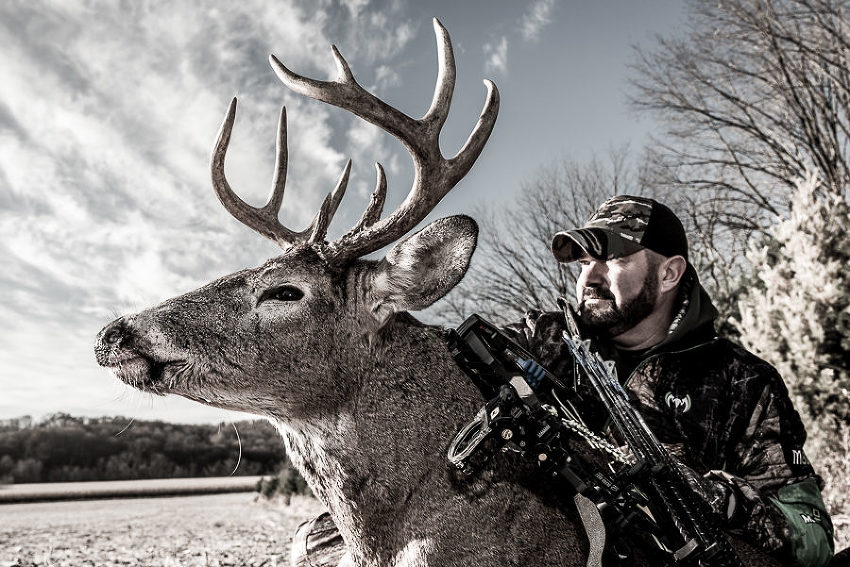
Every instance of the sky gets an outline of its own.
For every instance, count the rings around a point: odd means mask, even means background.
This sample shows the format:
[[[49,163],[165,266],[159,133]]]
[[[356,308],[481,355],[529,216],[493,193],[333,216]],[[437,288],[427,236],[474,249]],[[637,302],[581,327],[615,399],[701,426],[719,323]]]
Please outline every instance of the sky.
[[[259,265],[281,250],[228,215],[215,197],[209,179],[209,155],[231,97],[238,97],[238,111],[226,167],[231,186],[249,203],[262,205],[271,186],[276,123],[281,104],[287,107],[289,152],[287,194],[281,214],[283,224],[299,229],[307,225],[349,158],[353,160],[352,181],[328,234],[332,239],[351,227],[365,207],[374,184],[374,162],[383,163],[389,177],[388,212],[402,201],[412,183],[410,157],[392,137],[345,112],[287,91],[267,65],[271,52],[295,72],[328,80],[335,72],[330,46],[335,43],[362,86],[413,117],[421,117],[430,105],[437,69],[432,17],[440,19],[452,38],[458,75],[451,111],[440,140],[444,155],[454,155],[472,130],[485,100],[484,77],[495,81],[501,96],[501,112],[487,147],[472,170],[426,220],[487,207],[505,207],[535,172],[559,159],[586,160],[625,144],[638,149],[655,125],[630,111],[626,96],[633,45],[652,46],[655,35],[675,32],[683,14],[680,0],[621,0],[341,1],[247,0],[228,2],[8,0],[0,3],[0,376],[0,419],[29,415],[39,419],[50,413],[212,423],[245,417],[173,397],[156,397],[127,388],[94,361],[93,344],[97,332],[115,317],[144,309],[238,269]]]

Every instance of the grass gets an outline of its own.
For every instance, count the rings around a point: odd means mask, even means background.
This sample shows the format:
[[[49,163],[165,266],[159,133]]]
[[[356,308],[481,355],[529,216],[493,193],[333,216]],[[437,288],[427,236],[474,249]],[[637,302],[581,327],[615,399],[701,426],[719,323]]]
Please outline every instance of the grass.
[[[289,565],[290,540],[299,524],[318,515],[323,507],[315,498],[293,495],[290,506],[284,506],[281,499],[270,501],[252,492],[171,497],[0,504],[0,567],[156,566],[169,567],[274,567]],[[838,475],[850,473],[846,458],[830,461],[824,472],[833,473],[836,491],[825,494],[833,507],[846,505],[846,477]],[[850,515],[835,514],[837,550],[850,545]],[[162,484],[159,489],[175,490],[182,481],[178,479]],[[153,489],[157,485],[139,481],[137,488]],[[208,479],[214,481],[233,482],[237,479]]]
[[[24,504],[7,504],[0,506],[0,566],[9,567],[147,566],[180,567],[275,567],[289,564],[290,540],[300,522],[314,517],[322,511],[321,503],[312,498],[294,497],[290,506],[258,499],[254,493],[231,493],[210,495],[177,497],[48,502]]]

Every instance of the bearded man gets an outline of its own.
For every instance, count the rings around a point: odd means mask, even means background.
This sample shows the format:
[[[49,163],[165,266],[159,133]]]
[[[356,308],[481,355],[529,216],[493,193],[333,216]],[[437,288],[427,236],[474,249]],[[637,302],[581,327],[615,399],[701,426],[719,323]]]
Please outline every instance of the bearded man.
[[[654,200],[636,196],[616,196],[600,206],[583,227],[555,234],[551,248],[558,262],[578,262],[581,268],[576,287],[576,319],[582,335],[590,339],[604,357],[615,362],[619,379],[634,405],[659,440],[687,468],[694,490],[704,499],[725,531],[740,537],[780,559],[785,565],[825,566],[833,555],[832,526],[821,496],[822,480],[816,475],[803,450],[806,432],[781,377],[773,367],[730,340],[718,337],[714,324],[717,312],[689,262],[687,238],[682,223],[668,207]],[[605,427],[605,414],[589,385],[583,382],[561,337],[566,324],[562,313],[531,313],[518,325],[508,328],[514,339],[536,355],[545,367],[569,382],[587,403],[583,404],[585,419],[595,428]]]

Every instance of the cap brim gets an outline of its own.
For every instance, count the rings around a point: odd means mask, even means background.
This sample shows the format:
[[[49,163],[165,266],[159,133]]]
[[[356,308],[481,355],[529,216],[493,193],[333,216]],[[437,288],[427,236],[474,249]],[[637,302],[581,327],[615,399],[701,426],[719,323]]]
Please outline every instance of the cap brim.
[[[573,230],[559,232],[553,237],[552,246],[552,253],[559,262],[566,263],[575,261],[586,255],[600,261],[604,261],[629,255],[643,248],[640,244],[625,238],[614,232],[598,228],[581,228]]]

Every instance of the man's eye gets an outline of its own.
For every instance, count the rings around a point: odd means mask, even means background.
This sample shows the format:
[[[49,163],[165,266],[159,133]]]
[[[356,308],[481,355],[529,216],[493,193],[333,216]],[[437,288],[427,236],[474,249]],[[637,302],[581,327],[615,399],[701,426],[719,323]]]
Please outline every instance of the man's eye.
[[[259,299],[258,303],[262,303],[269,300],[278,301],[299,301],[304,295],[303,291],[293,286],[287,285],[282,287],[271,288],[263,292]]]

